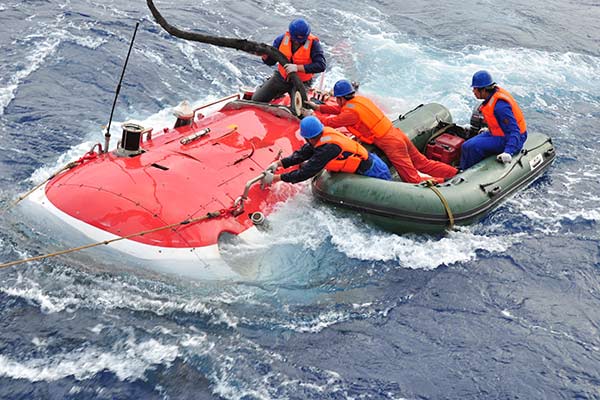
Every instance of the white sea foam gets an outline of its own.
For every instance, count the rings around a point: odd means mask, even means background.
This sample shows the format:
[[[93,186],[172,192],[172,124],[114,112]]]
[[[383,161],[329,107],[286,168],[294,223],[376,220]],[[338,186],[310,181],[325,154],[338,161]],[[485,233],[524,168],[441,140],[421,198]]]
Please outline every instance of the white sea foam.
[[[329,67],[337,75],[360,81],[365,92],[402,100],[398,104],[418,104],[426,102],[439,102],[447,106],[455,118],[467,123],[473,107],[476,103],[469,86],[472,73],[481,69],[489,69],[498,83],[510,88],[513,94],[523,98],[522,104],[560,104],[568,100],[556,92],[554,88],[558,87],[586,98],[593,104],[598,104],[598,97],[593,95],[600,89],[600,58],[576,53],[555,53],[523,48],[494,49],[481,46],[469,46],[460,51],[445,50],[421,43],[413,43],[404,34],[381,31],[387,26],[379,24],[378,28],[353,24],[353,29],[363,30],[362,34],[353,33],[348,40],[340,41],[337,45],[347,48],[342,52],[346,57],[332,57]],[[362,58],[345,61],[347,54],[360,54]],[[334,45],[332,53],[337,53]],[[406,112],[400,109],[393,112]],[[357,18],[353,14],[348,18]]]
[[[350,316],[348,313],[337,311],[329,311],[315,316],[313,319],[280,324],[282,327],[288,329],[298,332],[309,333],[314,333],[319,332],[332,325],[349,320]]]
[[[91,149],[95,142],[87,141],[74,146],[65,153],[60,155],[54,164],[41,167],[34,171],[30,179],[33,184],[38,184],[43,182],[55,173],[65,167],[69,163],[78,159]]]
[[[233,86],[239,88],[244,86],[246,76],[233,62],[229,61],[231,49],[224,49],[216,47],[197,46],[199,45],[190,42],[180,41],[176,45],[188,61],[190,65],[199,75],[208,79],[212,79],[210,83],[222,93],[226,93],[231,91],[231,78],[235,81]],[[204,66],[208,63],[216,65],[219,65],[218,76],[210,76]],[[176,66],[174,68],[182,68]],[[170,70],[174,67],[169,67]]]
[[[303,315],[299,317],[295,311],[291,312],[288,308],[284,308],[284,312],[289,313],[284,319],[280,316],[267,321],[266,324],[270,326],[273,325],[296,332],[307,333],[315,333],[320,332],[329,327],[347,321],[358,319],[368,320],[374,317],[379,317],[386,318],[389,313],[395,306],[395,304],[377,304],[372,302],[361,304],[351,304],[351,309],[341,310],[338,309],[326,311],[313,316]],[[401,299],[404,301],[413,297],[410,295]],[[252,323],[252,320],[247,323]]]
[[[0,375],[14,379],[25,379],[32,382],[45,381],[55,381],[72,375],[79,380],[85,380],[98,373],[105,370],[113,372],[121,380],[143,378],[145,371],[155,365],[170,365],[179,355],[178,347],[174,345],[165,345],[154,339],[139,342],[135,342],[133,338],[129,338],[120,349],[118,345],[110,352],[93,347],[85,347],[68,352],[54,355],[46,358],[19,360],[0,355]]]
[[[4,110],[13,98],[16,90],[21,81],[39,68],[44,62],[46,58],[52,54],[60,43],[60,39],[54,37],[50,37],[36,44],[24,63],[26,66],[12,74],[9,85],[3,88],[0,88],[0,115],[3,115]]]
[[[168,296],[129,283],[100,277],[94,278],[95,282],[94,286],[80,285],[70,273],[64,274],[61,270],[52,273],[53,282],[61,282],[59,287],[43,288],[35,277],[25,277],[20,273],[17,282],[0,283],[0,291],[9,295],[25,299],[39,306],[42,312],[47,313],[71,312],[77,309],[99,309],[105,311],[120,309],[127,309],[143,312],[149,312],[159,315],[168,315],[174,313],[181,312],[203,316],[213,325],[224,325],[230,328],[234,328],[239,324],[238,317],[227,312],[222,305],[236,303],[252,303],[251,294],[240,288],[230,291],[223,291],[211,296],[202,296],[192,293],[180,293],[176,296]],[[96,333],[102,330],[104,326],[100,324],[89,329]]]
[[[97,324],[96,326],[89,328],[90,331],[96,334],[99,334],[105,326],[102,324]]]
[[[32,344],[39,348],[42,348],[46,346],[48,342],[47,338],[43,338],[35,337],[32,340]]]
[[[199,72],[204,76],[206,73],[206,71],[202,64],[196,55],[198,51],[198,45],[191,43],[187,41],[177,41],[177,46],[184,55],[188,60],[193,68]],[[203,54],[208,52],[202,52]]]
[[[430,239],[419,236],[405,235],[398,235],[378,230],[363,223],[358,219],[347,214],[339,216],[331,208],[315,203],[307,185],[305,190],[286,203],[275,213],[269,217],[272,231],[257,237],[255,242],[245,244],[252,249],[267,248],[274,245],[295,244],[314,250],[329,239],[337,250],[351,258],[369,261],[396,261],[401,268],[434,269],[440,266],[469,261],[476,258],[477,251],[502,252],[509,248],[519,238],[515,236],[507,236],[485,237],[477,234],[468,228],[460,228],[440,239],[434,238]],[[242,248],[236,250],[246,251]]]
[[[490,252],[503,252],[512,245],[512,239],[508,237],[484,237],[472,233],[469,229],[463,229],[452,232],[442,239],[428,239],[424,241],[413,236],[400,236],[388,233],[366,230],[353,223],[346,223],[342,224],[333,224],[329,226],[333,242],[337,248],[349,257],[365,260],[387,260],[397,261],[399,266],[404,268],[425,269],[434,269],[442,265],[449,265],[459,262],[464,262],[476,259],[476,251],[483,250]]]
[[[179,340],[180,346],[188,348],[193,350],[195,355],[204,354],[210,352],[214,348],[214,344],[209,342],[206,333],[202,333],[197,335],[184,334],[182,338]]]
[[[572,221],[578,218],[583,218],[581,219],[596,221],[600,221],[600,209],[591,210],[583,209],[573,209],[566,213],[565,212],[564,218],[568,219]]]
[[[382,22],[382,18],[385,15],[380,10],[374,7],[370,7],[366,4],[363,5],[368,8],[359,14],[352,11],[348,11],[336,8],[331,10],[336,16],[335,20],[337,24],[350,30],[345,37],[359,36],[361,34],[367,34],[375,32],[381,32],[383,27]]]
[[[3,292],[11,296],[19,297],[30,301],[35,304],[38,304],[42,312],[47,313],[53,313],[62,311],[73,305],[78,304],[80,301],[70,296],[64,297],[58,297],[47,294],[40,288],[38,283],[31,281],[30,280],[28,286],[24,287],[8,286],[10,287],[0,287],[0,292]]]

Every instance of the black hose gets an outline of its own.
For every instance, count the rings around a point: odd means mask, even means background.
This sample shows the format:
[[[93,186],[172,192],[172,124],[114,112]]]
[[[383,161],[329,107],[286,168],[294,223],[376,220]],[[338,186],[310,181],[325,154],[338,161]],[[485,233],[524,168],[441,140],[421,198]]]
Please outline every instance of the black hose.
[[[243,39],[218,37],[192,32],[183,31],[169,24],[156,8],[152,0],[147,0],[147,4],[156,22],[165,30],[172,35],[186,40],[199,42],[213,45],[221,47],[225,47],[243,51],[253,55],[266,55],[277,61],[280,65],[284,65],[290,62],[280,51],[272,46]],[[288,75],[292,81],[295,90],[301,94],[303,103],[308,100],[305,86],[295,72]],[[294,106],[292,98],[292,108]]]

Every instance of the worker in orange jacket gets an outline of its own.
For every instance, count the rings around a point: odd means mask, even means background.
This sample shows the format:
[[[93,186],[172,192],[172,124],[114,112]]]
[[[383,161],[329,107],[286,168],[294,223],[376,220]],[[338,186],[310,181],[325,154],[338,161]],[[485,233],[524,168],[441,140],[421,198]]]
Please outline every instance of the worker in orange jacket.
[[[253,93],[252,100],[260,102],[269,102],[289,91],[293,88],[293,84],[288,78],[288,74],[295,72],[307,88],[311,87],[314,74],[323,72],[326,68],[326,60],[318,37],[311,33],[311,28],[307,21],[302,18],[297,18],[290,23],[287,32],[278,36],[273,43],[273,47],[277,48],[290,62],[284,65],[278,65],[277,71]],[[277,61],[269,56],[263,55],[263,62],[268,65],[275,65]]]
[[[473,75],[471,86],[475,97],[483,101],[478,109],[489,129],[482,132],[466,141],[462,146],[461,153],[460,168],[464,170],[474,165],[489,156],[496,155],[497,160],[505,164],[511,163],[512,157],[520,152],[528,136],[527,125],[522,110],[509,92],[497,85],[488,71],[480,70]]]
[[[337,106],[309,104],[321,114],[334,114],[327,117],[320,117],[323,124],[334,128],[345,127],[362,142],[375,145],[383,151],[404,182],[417,183],[427,180],[433,179],[440,184],[457,173],[457,169],[442,162],[431,160],[424,156],[401,130],[393,125],[391,120],[370,100],[364,96],[356,95],[354,87],[348,80],[342,79],[334,84],[334,95],[337,101]],[[430,176],[420,176],[419,171]]]
[[[300,122],[300,134],[308,142],[291,155],[275,162],[268,166],[261,181],[261,186],[267,186],[279,181],[295,183],[309,179],[316,175],[324,169],[333,172],[353,173],[370,177],[387,180],[391,180],[391,174],[386,164],[377,155],[370,153],[359,143],[330,127],[325,127],[315,116],[308,116]],[[281,167],[286,168],[300,164],[302,166],[297,170],[285,173],[275,174],[276,170]]]

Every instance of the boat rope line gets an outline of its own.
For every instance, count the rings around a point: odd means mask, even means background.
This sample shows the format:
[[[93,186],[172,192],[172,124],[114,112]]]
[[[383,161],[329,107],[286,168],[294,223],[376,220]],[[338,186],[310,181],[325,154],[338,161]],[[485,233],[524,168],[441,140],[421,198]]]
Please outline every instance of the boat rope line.
[[[425,186],[429,188],[437,195],[441,202],[443,206],[448,217],[448,228],[449,230],[453,229],[455,220],[452,211],[448,202],[441,192],[436,186],[436,182],[432,179],[428,179],[430,180],[425,181]]]
[[[2,210],[1,214],[5,213],[14,207],[34,192],[44,185],[49,181],[58,175],[63,172],[71,169],[82,164],[87,161],[92,160],[98,157],[98,152],[97,154],[95,150],[98,146],[100,154],[102,151],[102,145],[99,143],[93,146],[91,150],[75,161],[70,162],[64,166],[60,169],[56,171],[49,177],[45,180],[32,188],[28,191],[19,197],[14,201]]]
[[[90,248],[96,247],[102,245],[107,245],[119,241],[145,235],[156,232],[168,229],[173,229],[182,226],[188,225],[209,219],[216,218],[234,211],[233,207],[232,207],[216,211],[207,213],[199,217],[189,219],[176,223],[160,226],[155,228],[134,233],[124,236],[98,242],[92,243],[77,247],[61,250],[56,252],[38,256],[31,257],[26,259],[18,260],[0,264],[0,269],[6,268],[16,265],[48,258],[75,252]]]
[[[506,171],[497,179],[491,182],[479,185],[482,190],[486,193],[486,187],[496,183],[508,176],[517,165],[522,165],[521,159],[530,152],[535,150],[543,146],[547,143],[552,143],[552,140],[549,138],[537,146],[529,149],[522,149],[520,153],[518,158],[512,164],[510,168]]]

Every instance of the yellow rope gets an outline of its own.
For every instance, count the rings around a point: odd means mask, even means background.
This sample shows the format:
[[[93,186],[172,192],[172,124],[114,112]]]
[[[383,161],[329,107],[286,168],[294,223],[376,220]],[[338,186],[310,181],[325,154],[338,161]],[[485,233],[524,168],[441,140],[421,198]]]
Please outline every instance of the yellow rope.
[[[141,236],[159,231],[176,227],[182,225],[190,224],[211,218],[215,218],[223,215],[223,210],[210,212],[200,217],[147,230],[135,233],[129,235],[108,240],[84,245],[79,247],[71,248],[48,254],[32,257],[26,259],[13,261],[8,263],[0,264],[0,269],[32,261],[35,261],[56,256],[74,252],[101,245],[105,245],[122,240],[138,236]],[[66,165],[61,169],[57,171],[47,179],[20,197],[8,207],[1,211],[5,212],[17,204],[58,174],[65,170],[70,169],[78,165],[77,160]],[[231,132],[235,131],[236,127],[231,130]]]
[[[426,181],[425,182],[427,187],[431,189],[439,198],[441,200],[442,204],[444,207],[449,220],[449,222],[448,229],[452,229],[454,225],[454,217],[449,205],[447,201],[443,195],[440,191],[436,186],[435,187],[436,183],[434,180],[430,179]]]
[[[151,229],[135,233],[129,235],[108,240],[89,244],[74,248],[67,249],[45,255],[37,256],[21,260],[18,260],[2,264],[0,264],[0,269],[32,261],[53,257],[94,247],[101,245],[105,245],[122,240],[138,236],[141,236],[159,231],[176,227],[181,225],[185,225],[201,221],[206,219],[218,217],[222,215],[222,211],[218,211],[214,212],[210,212],[200,217]]]

